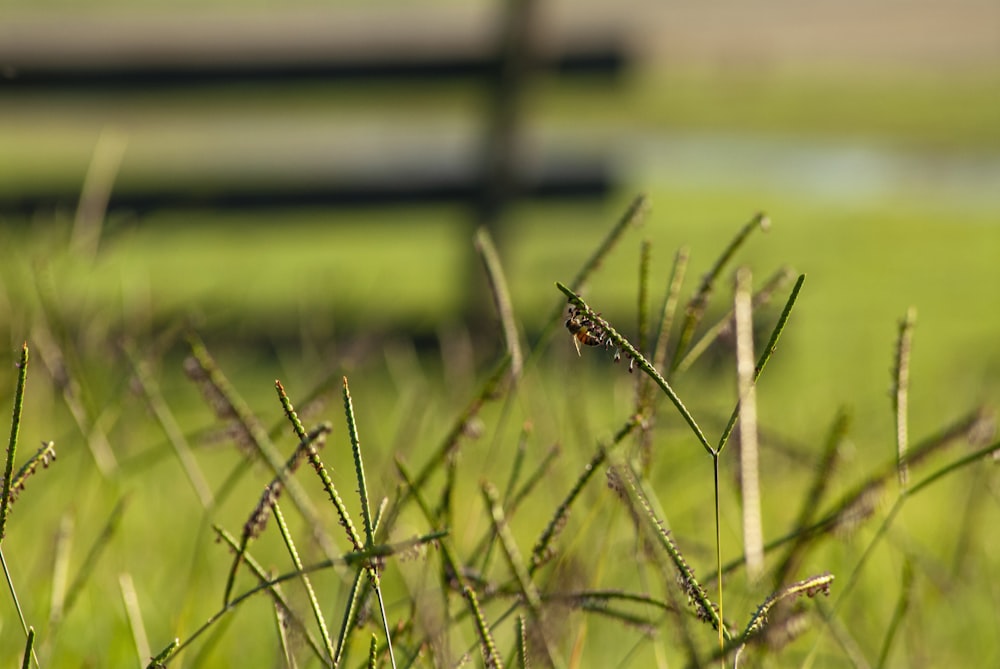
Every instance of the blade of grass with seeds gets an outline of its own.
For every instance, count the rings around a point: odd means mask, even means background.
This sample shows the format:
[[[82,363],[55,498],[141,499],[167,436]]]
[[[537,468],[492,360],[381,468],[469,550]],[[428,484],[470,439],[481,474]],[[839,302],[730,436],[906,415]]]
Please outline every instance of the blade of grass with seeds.
[[[607,459],[607,449],[617,445],[629,435],[639,424],[638,417],[634,417],[623,425],[615,435],[608,447],[599,443],[594,455],[586,465],[567,495],[559,505],[533,548],[529,571],[529,575],[533,575],[535,571],[551,559],[552,555],[551,544],[565,526],[570,509],[588,482]]]
[[[24,343],[21,350],[21,355],[17,364],[18,374],[14,399],[10,433],[8,443],[3,481],[2,497],[0,497],[0,543],[3,540],[11,501],[12,484],[17,443],[21,420],[29,356],[28,343]]]
[[[218,405],[226,415],[233,419],[255,455],[260,457],[270,469],[273,476],[283,479],[283,487],[296,508],[306,521],[317,544],[328,558],[336,557],[337,552],[330,538],[325,532],[314,507],[296,479],[285,476],[284,460],[248,406],[229,382],[199,337],[191,331],[187,337],[193,363],[186,369],[212,404]],[[217,494],[217,502],[222,501]]]
[[[329,659],[324,655],[324,651],[319,645],[300,617],[294,614],[289,603],[279,586],[275,585],[267,590],[276,607],[285,611],[285,620],[301,634],[317,659],[329,663]],[[267,582],[269,577],[264,569],[250,553],[246,553],[243,558],[260,585]],[[239,545],[236,539],[221,527],[214,525],[213,529],[219,539],[223,541],[234,551],[238,549]]]
[[[771,224],[764,213],[758,213],[740,229],[704,276],[697,291],[688,303],[672,360],[667,375],[671,376],[677,369],[682,358],[686,354],[689,343],[707,308],[708,302],[716,281],[727,264],[746,241],[751,233],[758,229],[767,230]]]
[[[597,324],[610,342],[634,361],[639,368],[653,379],[670,400],[708,453],[713,453],[713,449],[695,420],[693,416],[670,385],[664,378],[635,347],[598,314],[581,298],[563,284],[556,282],[557,287],[588,319]]]
[[[906,465],[906,456],[908,436],[907,428],[908,420],[908,402],[910,355],[912,343],[912,333],[916,318],[916,311],[912,306],[900,322],[893,366],[893,389],[892,400],[895,417],[898,477],[900,488],[906,488],[908,481],[908,469]]]
[[[369,503],[369,499],[359,438],[347,376],[343,380],[343,390],[344,406],[358,483],[358,490],[361,506],[365,532],[365,548],[369,550],[375,546],[375,530]],[[389,626],[379,579],[377,563],[373,562],[368,565],[367,572],[379,605],[390,659],[391,666],[395,669],[396,665]]]
[[[146,363],[140,360],[131,346],[125,346],[125,352],[132,366],[133,372],[139,388],[146,402],[171,446],[178,461],[203,508],[207,510],[214,506],[214,499],[211,489],[194,456],[181,427],[176,418],[169,408],[161,392]]]
[[[328,473],[315,448],[311,448],[306,444],[306,455],[321,481],[327,495],[337,511],[339,522],[347,534],[348,540],[356,552],[363,549],[363,542],[337,489]],[[292,424],[295,433],[301,443],[307,443],[308,436],[281,382],[276,380],[275,387],[287,418]]]
[[[325,648],[327,657],[333,659],[335,655],[327,624],[309,574],[303,573],[301,578],[303,587],[305,590]],[[303,563],[287,526],[279,504],[275,503],[272,506],[275,521],[295,569],[303,570]]]
[[[876,665],[876,669],[881,669],[887,665],[889,655],[901,624],[908,612],[912,602],[914,574],[912,562],[908,557],[903,563],[899,596],[884,637],[882,645]]]

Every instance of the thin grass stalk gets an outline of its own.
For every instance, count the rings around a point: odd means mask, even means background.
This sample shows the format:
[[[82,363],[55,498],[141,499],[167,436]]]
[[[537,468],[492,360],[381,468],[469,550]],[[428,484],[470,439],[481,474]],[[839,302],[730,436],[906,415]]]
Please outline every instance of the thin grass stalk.
[[[330,664],[328,658],[324,656],[324,652],[305,624],[292,610],[280,587],[276,585],[268,590],[275,606],[284,611],[284,618],[289,621],[303,637],[317,659],[324,663]],[[260,585],[266,583],[270,576],[251,554],[247,553],[243,558]],[[219,539],[223,541],[234,551],[238,549],[238,542],[229,532],[214,524],[213,529]]]
[[[503,669],[503,662],[497,650],[488,625],[483,615],[476,594],[467,584],[463,589],[463,593],[472,611],[476,626],[476,630],[480,640],[480,645],[485,666],[489,669]]]
[[[518,667],[521,669],[529,669],[530,665],[528,654],[527,635],[526,624],[524,616],[520,614],[517,621],[517,635],[516,633]]]
[[[431,542],[436,542],[447,536],[447,532],[437,531],[419,537],[392,544],[381,544],[365,550],[346,553],[334,558],[328,558],[304,567],[269,578],[250,589],[233,598],[210,617],[185,640],[171,645],[168,656],[162,657],[158,656],[160,663],[164,664],[190,645],[218,622],[250,598],[263,592],[269,592],[276,586],[287,581],[300,578],[303,573],[308,574],[337,566],[346,567],[366,567],[374,560],[384,559]]]
[[[334,659],[334,650],[327,624],[310,578],[303,572],[301,580],[306,592],[328,657]],[[303,568],[303,564],[278,503],[273,503],[272,508],[275,521],[290,557],[295,568],[300,570]]]
[[[906,464],[906,454],[908,443],[908,397],[910,365],[910,357],[912,342],[912,334],[916,319],[916,309],[911,306],[899,324],[898,336],[896,346],[893,369],[893,407],[895,418],[898,478],[900,487],[905,489],[908,482],[908,468]]]
[[[576,307],[591,320],[599,326],[609,341],[621,351],[629,356],[641,370],[651,377],[672,402],[707,452],[711,455],[714,451],[692,415],[666,380],[633,345],[587,305],[585,301],[563,284],[556,282],[557,288],[566,295],[572,305]]]
[[[778,341],[786,325],[805,279],[807,275],[801,274],[798,278],[792,290],[767,344],[759,357],[754,369],[753,382],[756,383],[777,346]],[[738,404],[734,409],[727,424],[720,437],[716,451],[721,453],[724,449],[739,416],[740,408]]]
[[[881,669],[887,665],[889,655],[891,651],[899,629],[908,612],[910,607],[914,580],[912,562],[907,558],[903,564],[900,591],[892,617],[888,625],[876,665],[876,669]]]
[[[649,343],[651,336],[649,329],[649,282],[651,247],[651,241],[647,239],[642,241],[640,248],[637,307],[637,327],[638,335],[637,342],[639,350],[651,357],[652,353]]]
[[[140,665],[144,662],[146,658],[151,657],[151,653],[136,590],[130,572],[122,572],[119,576],[119,587],[129,626],[132,633],[133,639]]]
[[[0,547],[0,567],[2,567],[7,585],[10,592],[12,600],[24,633],[27,637],[30,633],[32,629],[27,623],[14,586],[12,577],[1,546]],[[32,654],[36,667],[40,666],[37,657],[34,657],[34,652],[32,649]]]
[[[376,669],[378,663],[377,642],[377,635],[373,634],[372,633],[369,646],[368,661],[367,663],[368,669]]]
[[[352,399],[350,393],[347,376],[343,380],[343,394],[346,419],[351,443],[358,483],[358,492],[362,509],[365,533],[365,549],[371,549],[375,544],[375,537],[374,526],[369,503],[369,499],[357,426],[354,415]],[[379,604],[391,665],[395,669],[396,665],[389,626],[380,585],[378,572],[380,565],[376,562],[371,562],[367,567],[369,579]]]
[[[858,486],[841,497],[830,512],[805,527],[798,527],[794,530],[765,544],[765,554],[794,541],[806,541],[822,535],[827,535],[842,527],[858,507],[870,509],[873,503],[871,499],[883,489],[887,481],[897,473],[894,461],[891,466],[871,476]],[[921,443],[919,447],[909,449],[906,462],[911,466],[965,433],[965,428],[979,420],[978,415],[974,414],[960,420],[945,430]],[[1000,453],[1000,442],[976,450],[938,470],[921,481],[916,489],[921,489],[955,470],[965,467],[983,457]],[[742,555],[723,565],[722,574],[728,574],[744,565],[745,559]],[[706,577],[707,582],[719,576],[717,572]],[[912,495],[915,490],[911,486],[906,495]]]
[[[114,480],[119,470],[118,463],[106,434],[98,422],[91,419],[81,397],[82,390],[78,381],[72,373],[79,361],[75,359],[70,363],[64,359],[72,354],[72,347],[59,347],[42,314],[42,322],[38,323],[34,329],[34,339],[41,361],[47,368],[51,377],[64,379],[62,386],[62,399],[87,446],[102,477],[107,480]],[[39,296],[40,300],[45,301],[43,297]]]
[[[509,567],[516,579],[520,593],[530,610],[533,618],[538,626],[543,646],[550,666],[563,668],[564,664],[552,649],[544,632],[541,628],[543,623],[542,601],[540,593],[531,578],[506,519],[497,490],[487,480],[481,486],[484,499]]]
[[[1000,450],[1000,440],[984,448],[979,449],[941,468],[911,487],[902,490],[868,544],[848,578],[838,598],[834,603],[832,614],[836,615],[847,596],[859,579],[861,572],[881,540],[887,533],[907,500],[925,489],[938,480]],[[816,645],[811,652],[816,653]]]
[[[385,524],[385,531],[389,531],[405,505],[415,492],[419,492],[430,477],[458,447],[459,440],[466,433],[467,427],[476,416],[487,401],[496,397],[500,385],[509,367],[511,360],[509,355],[502,358],[484,382],[475,396],[456,418],[441,443],[429,459],[412,480],[413,485],[407,487],[390,511]]]
[[[273,476],[280,478],[289,497],[312,531],[312,536],[326,556],[331,559],[336,555],[336,551],[328,535],[322,530],[323,526],[309,498],[304,492],[296,479],[286,476],[284,463],[278,451],[249,408],[229,382],[196,333],[190,332],[187,337],[189,347],[199,375],[196,381],[206,384],[210,388],[215,401],[222,403],[226,414],[234,419],[247,438],[255,453],[267,464]]]
[[[669,339],[679,302],[680,293],[684,280],[690,255],[689,247],[683,246],[676,251],[666,291],[660,313],[658,334],[653,351],[653,366],[658,369],[664,369],[668,352]]]
[[[712,454],[713,460],[713,504],[715,531],[716,565],[717,573],[721,574],[722,562],[722,553],[720,484],[720,453],[716,452]],[[724,648],[725,643],[724,632],[724,600],[723,579],[721,575],[716,581],[718,605],[718,619],[720,623],[716,628],[718,635],[718,640],[720,651]]]
[[[16,364],[18,369],[18,374],[14,397],[10,434],[8,443],[3,481],[2,497],[0,497],[0,543],[3,540],[10,506],[15,457],[23,404],[29,357],[28,345],[24,342],[19,360]]]
[[[507,350],[511,360],[511,374],[515,381],[520,378],[523,367],[523,355],[510,294],[500,258],[488,229],[481,226],[475,233],[474,245],[483,263],[493,300],[501,325]]]
[[[31,659],[34,655],[34,648],[35,632],[33,627],[29,627],[28,629],[24,652],[23,652],[21,665],[22,669],[27,669],[30,667]]]
[[[502,506],[505,514],[508,518],[512,517],[516,512],[525,498],[546,475],[559,450],[557,446],[553,446],[547,451],[545,456],[529,477],[516,492],[505,496],[505,500]],[[471,551],[471,555],[485,554],[481,565],[481,571],[485,571],[490,562],[490,557],[496,534],[489,528],[475,548]]]
[[[531,579],[510,528],[503,510],[499,494],[495,487],[489,481],[482,481],[481,488],[486,508],[490,515],[495,533],[499,539],[510,570],[515,577],[520,592],[532,613],[536,616],[541,616],[541,597],[537,588]]]
[[[315,451],[317,445],[322,446],[330,429],[329,424],[321,424],[299,444],[288,459],[283,469],[283,475],[277,476],[266,486],[259,500],[244,525],[239,548],[236,553],[229,574],[224,592],[223,602],[228,601],[235,583],[236,574],[241,563],[242,557],[250,540],[259,537],[265,529],[273,509],[286,488],[285,482],[292,480],[291,476],[298,468],[308,449]]]
[[[192,488],[196,494],[203,509],[214,508],[214,498],[210,487],[193,454],[182,429],[173,413],[169,408],[155,380],[150,373],[147,365],[140,361],[131,347],[125,347],[126,354],[131,363],[135,377],[147,405],[157,420]]]
[[[49,623],[50,633],[58,624],[62,618],[65,600],[68,577],[70,558],[74,535],[74,523],[71,515],[67,513],[62,516],[57,533],[53,553]]]
[[[733,328],[733,310],[730,310],[705,331],[699,339],[691,345],[675,371],[679,373],[686,372],[714,342]],[[768,303],[777,291],[785,287],[790,280],[795,276],[793,270],[788,267],[783,267],[770,277],[763,287],[753,295],[751,303],[754,311]]]
[[[333,666],[339,666],[341,662],[353,624],[357,609],[358,602],[360,598],[365,573],[365,569],[358,569],[349,591],[346,604],[343,613],[340,631],[338,637],[335,652],[333,656]]]
[[[295,669],[296,663],[292,651],[286,627],[285,617],[283,609],[276,603],[272,602],[276,632],[279,640],[279,645],[284,663],[284,666],[288,669]]]
[[[712,603],[670,535],[653,510],[642,488],[642,484],[633,477],[626,466],[618,469],[622,474],[634,499],[638,504],[648,522],[648,526],[659,545],[664,549],[677,571],[682,587],[695,608],[697,617],[702,621],[710,623],[724,639],[730,638],[730,633],[721,619],[721,610]]]
[[[828,431],[819,462],[815,469],[812,481],[808,490],[801,498],[802,502],[798,515],[792,526],[794,532],[811,524],[814,520],[825,492],[834,479],[833,474],[843,441],[849,429],[851,418],[851,414],[843,407],[838,413]],[[801,562],[803,553],[809,541],[809,536],[803,533],[794,540],[775,570],[773,578],[774,588],[779,589]]]
[[[512,515],[520,506],[524,499],[535,489],[537,485],[547,477],[550,468],[552,464],[558,456],[560,452],[559,445],[554,445],[549,448],[537,467],[505,505],[505,509],[508,515]]]
[[[743,516],[743,539],[747,576],[752,583],[759,578],[764,567],[763,535],[760,505],[759,458],[757,427],[757,414],[754,369],[753,321],[751,299],[752,278],[749,268],[737,269],[734,308],[736,340],[736,363],[739,415],[740,461],[740,492]],[[721,558],[717,566],[721,569]]]
[[[522,428],[515,451],[510,473],[501,504],[501,508],[508,508],[523,467],[526,450],[526,443],[531,430],[531,423],[526,423]],[[471,555],[483,555],[480,565],[480,571],[486,572],[491,561],[493,547],[496,534],[492,530],[488,532]]]
[[[738,668],[740,655],[750,640],[762,632],[767,622],[767,617],[770,610],[780,602],[786,600],[804,596],[812,598],[819,594],[829,595],[831,585],[835,577],[832,573],[828,572],[810,577],[784,587],[767,597],[751,618],[743,633],[739,638],[740,644],[737,650],[734,667]]]
[[[599,444],[593,457],[585,466],[583,471],[558,507],[533,548],[529,572],[530,576],[551,558],[551,544],[566,524],[570,508],[578,497],[587,483],[607,459],[607,449],[615,446],[627,437],[639,424],[638,417],[634,417],[623,425],[615,435],[608,447]]]
[[[308,436],[281,382],[276,380],[275,385],[280,401],[287,417],[292,424],[294,431],[300,442],[306,449],[306,455],[321,481],[325,491],[336,510],[340,524],[345,531],[349,542],[356,551],[362,550],[363,546],[362,540],[354,525],[349,512],[317,452],[309,443]]]
[[[757,229],[766,230],[770,226],[769,219],[762,213],[758,213],[740,229],[723,251],[703,278],[696,293],[689,302],[686,309],[685,319],[682,325],[670,367],[669,375],[676,371],[682,357],[686,352],[695,330],[703,317],[716,281],[725,267],[753,231]]]
[[[64,617],[71,610],[77,598],[85,587],[103,553],[108,547],[118,529],[129,498],[127,495],[120,498],[108,516],[107,520],[100,533],[95,540],[83,561],[75,578],[67,591],[63,613]]]

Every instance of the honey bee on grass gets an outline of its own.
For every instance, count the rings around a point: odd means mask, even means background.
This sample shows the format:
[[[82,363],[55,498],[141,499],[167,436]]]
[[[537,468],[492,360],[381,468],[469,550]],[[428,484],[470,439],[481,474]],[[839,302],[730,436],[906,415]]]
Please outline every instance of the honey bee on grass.
[[[570,306],[569,315],[564,325],[573,336],[573,340],[578,354],[581,355],[580,344],[588,346],[597,346],[604,345],[607,340],[604,332],[600,325],[590,319],[575,306]]]
[[[586,312],[575,306],[570,306],[565,326],[573,336],[573,341],[577,351],[578,355],[582,355],[580,345],[591,346],[602,346],[607,350],[614,348],[614,362],[619,362],[622,356],[621,350],[615,346],[605,327],[600,321],[599,316],[595,319],[588,316]],[[629,355],[629,372],[633,372],[635,360]]]

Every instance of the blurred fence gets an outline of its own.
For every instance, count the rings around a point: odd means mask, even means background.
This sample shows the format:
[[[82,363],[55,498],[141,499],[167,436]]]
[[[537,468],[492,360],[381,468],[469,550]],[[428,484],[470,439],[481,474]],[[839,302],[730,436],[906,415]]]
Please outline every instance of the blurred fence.
[[[241,171],[218,169],[193,183],[164,176],[113,188],[106,203],[109,214],[119,211],[142,214],[162,208],[191,207],[231,210],[246,208],[331,207],[448,202],[464,202],[477,209],[479,222],[490,224],[507,202],[523,197],[573,199],[603,197],[613,186],[608,161],[602,157],[562,156],[552,152],[534,156],[530,165],[519,165],[514,147],[523,140],[523,89],[533,77],[588,82],[596,94],[606,93],[627,66],[627,53],[621,38],[611,30],[550,29],[538,24],[534,1],[499,3],[504,12],[471,20],[467,14],[388,9],[360,14],[293,14],[286,16],[141,16],[68,20],[56,18],[7,25],[0,46],[0,89],[6,99],[53,95],[59,99],[159,95],[198,96],[201,92],[239,86],[279,97],[288,87],[324,89],[377,84],[411,86],[426,83],[476,87],[483,98],[478,144],[450,163],[439,156],[408,154],[405,150],[381,153],[374,164],[363,160],[324,171],[313,157],[275,179],[266,179],[266,167],[248,180]],[[41,182],[22,190],[0,190],[0,214],[9,219],[76,205],[81,191],[69,185]]]

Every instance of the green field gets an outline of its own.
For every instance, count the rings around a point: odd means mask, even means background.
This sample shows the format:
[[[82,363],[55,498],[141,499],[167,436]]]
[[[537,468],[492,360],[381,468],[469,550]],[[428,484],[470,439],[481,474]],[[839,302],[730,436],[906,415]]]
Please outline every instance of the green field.
[[[3,226],[0,309],[8,341],[4,403],[12,404],[22,341],[31,351],[17,459],[19,467],[42,441],[54,440],[59,460],[30,478],[9,519],[2,552],[42,666],[142,666],[176,637],[185,642],[221,605],[233,553],[214,539],[213,523],[238,536],[272,474],[261,463],[248,468],[205,388],[185,377],[186,328],[202,333],[221,369],[287,458],[297,442],[273,390],[280,378],[308,428],[328,419],[333,429],[321,456],[358,527],[362,520],[339,379],[349,377],[372,505],[404,490],[395,457],[417,471],[428,461],[505,349],[489,295],[471,336],[464,322],[469,272],[479,272],[468,214],[455,206],[426,208],[240,215],[188,210],[106,220],[96,254],[75,251],[67,211]],[[632,342],[636,341],[640,243],[650,240],[650,301],[658,310],[678,247],[691,249],[681,298],[686,301],[728,241],[758,211],[767,211],[772,228],[752,235],[720,277],[701,333],[730,307],[733,269],[749,266],[756,286],[786,264],[807,280],[758,387],[763,539],[776,540],[795,530],[800,507],[814,505],[819,519],[871,476],[888,471],[872,516],[857,526],[820,534],[787,582],[830,571],[835,577],[828,597],[798,598],[804,630],[787,648],[752,651],[746,666],[991,666],[1000,660],[996,612],[1000,609],[997,474],[990,458],[948,472],[946,466],[997,440],[994,435],[938,453],[911,469],[911,485],[943,475],[899,505],[891,368],[900,319],[915,307],[909,394],[909,442],[916,447],[980,407],[1000,406],[1000,204],[992,192],[934,187],[912,175],[870,192],[809,191],[794,180],[749,173],[745,184],[700,178],[677,184],[642,163],[631,169],[625,188],[648,193],[653,209],[642,226],[626,235],[588,282],[584,298]],[[503,222],[500,251],[515,317],[531,356],[518,387],[485,404],[461,442],[450,506],[435,525],[410,503],[389,531],[394,542],[446,526],[448,546],[503,594],[476,586],[503,659],[513,658],[517,584],[498,544],[489,557],[476,549],[491,525],[480,484],[506,488],[523,426],[528,425],[521,482],[557,443],[561,454],[509,524],[525,558],[590,458],[636,412],[635,379],[598,347],[576,355],[568,332],[538,342],[549,315],[565,301],[554,282],[569,282],[633,197],[625,191],[601,206],[518,205]],[[639,75],[611,101],[565,87],[534,100],[539,127],[594,130],[614,145],[623,126],[649,136],[791,137],[794,142],[866,143],[922,161],[977,156],[995,170],[999,100],[989,77],[813,78],[791,73],[741,80],[695,70]],[[557,666],[679,666],[709,658],[719,642],[712,628],[696,620],[651,522],[608,488],[606,462],[583,490],[554,546],[555,559],[532,575],[545,598],[541,615],[522,601],[517,611],[546,632],[527,641],[537,655],[546,642]],[[4,192],[81,182],[96,137],[108,121],[132,128],[122,176],[125,185],[182,169],[184,152],[208,131],[244,112],[240,90],[207,97],[221,122],[198,126],[193,99],[120,100],[112,114],[88,98],[63,116],[35,114],[53,100],[24,98],[0,111],[10,160],[0,165]],[[658,395],[651,458],[642,483],[659,518],[701,580],[717,571],[712,462],[670,403]],[[443,548],[426,548],[419,556],[389,557],[382,581],[398,666],[444,666],[468,651],[473,667],[481,664],[475,629],[457,592],[442,597]],[[322,666],[293,625],[290,663],[281,656],[272,599],[263,592],[247,599],[172,660],[170,666]],[[737,401],[733,353],[720,344],[670,382],[713,443]],[[310,124],[335,108],[345,123],[393,104],[395,92],[378,89],[322,98],[295,91],[254,109],[261,116],[299,109],[263,145],[280,145],[287,124]],[[731,445],[720,457],[719,537],[722,564],[739,559],[743,549],[737,449]],[[737,636],[775,586],[735,568],[723,580],[725,620]],[[335,639],[355,571],[341,565],[311,575],[323,613]],[[476,102],[466,91],[405,91],[412,116],[464,117]],[[350,551],[326,494],[308,466],[295,475],[338,553]],[[10,596],[0,598],[0,663],[13,667],[25,649],[17,611]],[[373,633],[388,667],[380,618],[370,601],[351,639],[347,666],[362,666]],[[273,521],[248,550],[273,575],[293,569]],[[287,495],[280,501],[304,563],[324,559],[307,522]],[[240,165],[257,154],[234,134],[214,137],[208,167]],[[558,598],[585,590],[642,593],[654,603],[611,601],[614,611],[584,612],[584,598]],[[852,417],[836,466],[818,469],[823,442],[841,409]],[[295,616],[318,638],[305,590],[298,579],[283,584]],[[208,509],[182,466],[177,443],[187,444],[216,504]],[[787,284],[757,316],[759,353],[791,289]],[[424,492],[438,505],[446,479],[442,460]],[[612,451],[611,462],[622,467],[637,451],[631,438]],[[257,584],[244,565],[235,582],[237,595]],[[411,343],[413,334],[440,336],[440,349]],[[819,500],[805,499],[817,476],[829,485]],[[769,551],[764,565],[775,570],[788,545]],[[710,598],[718,599],[715,581],[703,581]],[[770,616],[777,632],[788,610]],[[175,134],[158,135],[166,118]]]

